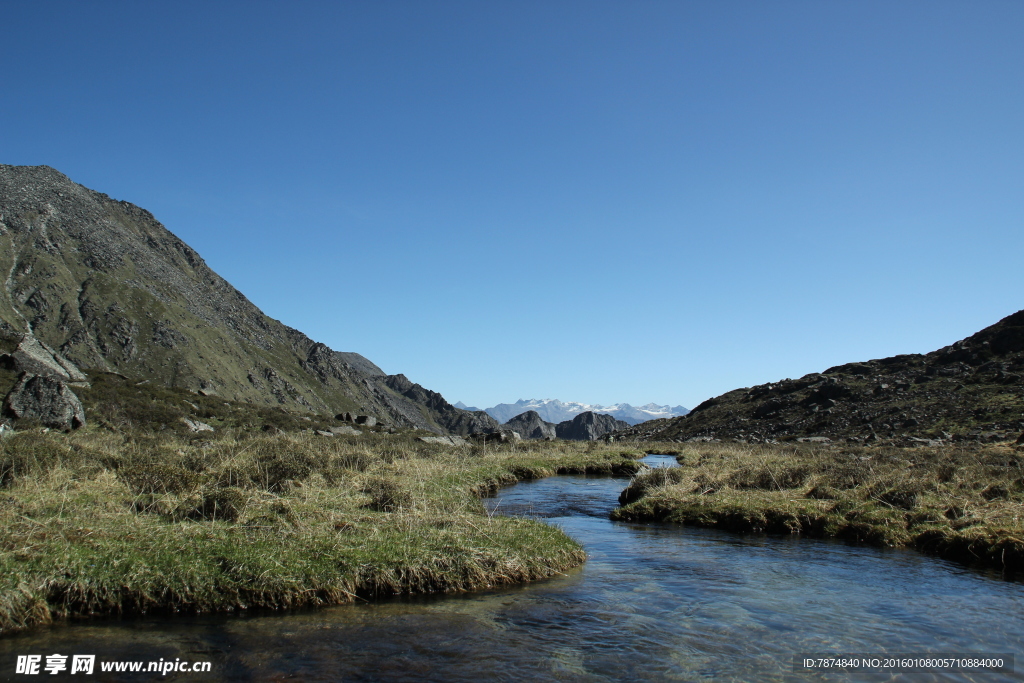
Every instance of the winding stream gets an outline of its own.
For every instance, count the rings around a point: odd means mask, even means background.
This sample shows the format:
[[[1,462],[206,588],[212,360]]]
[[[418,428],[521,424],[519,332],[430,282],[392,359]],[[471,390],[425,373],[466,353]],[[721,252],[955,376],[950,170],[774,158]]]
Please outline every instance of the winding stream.
[[[103,674],[92,680],[425,681],[848,680],[1023,680],[1024,662],[1016,662],[1017,673],[882,674],[793,671],[795,654],[866,654],[995,653],[1020,655],[1024,650],[1024,585],[911,551],[852,546],[837,542],[734,534],[667,525],[616,523],[607,518],[625,484],[623,479],[565,476],[514,485],[484,502],[498,514],[531,514],[558,525],[585,545],[590,558],[584,566],[560,578],[521,587],[455,596],[412,598],[285,614],[109,620],[63,626],[0,640],[0,679],[39,680],[45,677],[11,676],[17,653],[96,653],[107,659],[201,659],[213,662],[213,675]],[[668,464],[672,459],[648,455],[648,464]]]

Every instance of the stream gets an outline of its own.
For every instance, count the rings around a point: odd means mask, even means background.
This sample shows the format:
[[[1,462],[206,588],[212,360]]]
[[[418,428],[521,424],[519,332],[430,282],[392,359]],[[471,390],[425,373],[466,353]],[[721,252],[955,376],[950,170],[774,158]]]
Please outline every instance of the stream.
[[[892,673],[807,670],[794,666],[794,656],[982,654],[1020,655],[1024,641],[1024,584],[1001,579],[998,573],[970,568],[911,551],[858,546],[832,541],[730,533],[671,525],[611,522],[608,517],[627,481],[611,477],[561,476],[509,486],[485,501],[489,513],[535,516],[560,527],[584,544],[590,560],[562,577],[522,586],[460,595],[393,599],[318,610],[237,616],[215,615],[141,618],[73,623],[0,639],[0,677],[4,680],[64,680],[64,676],[13,675],[17,654],[94,653],[107,659],[212,661],[212,674],[100,673],[66,678],[87,680],[364,681],[744,681],[792,680],[879,681],[1021,681],[1022,661],[1009,671]],[[648,456],[644,461],[655,467],[675,464],[669,456]]]

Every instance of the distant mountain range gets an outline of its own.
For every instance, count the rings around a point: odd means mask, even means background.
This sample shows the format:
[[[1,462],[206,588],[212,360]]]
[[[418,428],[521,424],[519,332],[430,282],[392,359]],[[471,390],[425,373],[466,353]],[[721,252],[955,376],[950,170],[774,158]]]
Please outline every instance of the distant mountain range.
[[[557,424],[572,419],[585,412],[604,414],[632,425],[654,419],[669,418],[685,415],[690,411],[681,405],[673,407],[651,403],[638,407],[625,403],[607,406],[584,404],[576,402],[565,402],[555,399],[522,399],[513,404],[500,404],[483,410],[502,424],[517,416],[530,411],[535,411],[543,421]],[[479,409],[466,406],[459,401],[454,407],[474,412]]]

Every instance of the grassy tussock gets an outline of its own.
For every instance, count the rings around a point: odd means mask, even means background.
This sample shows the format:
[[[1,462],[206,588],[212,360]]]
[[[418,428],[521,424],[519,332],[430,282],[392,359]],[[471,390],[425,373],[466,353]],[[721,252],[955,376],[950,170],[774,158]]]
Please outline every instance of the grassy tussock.
[[[819,537],[836,537],[885,546],[912,546],[950,558],[1017,570],[1024,569],[1024,452],[1011,446],[919,448],[915,449],[770,446],[709,444],[685,448],[677,457],[679,469],[640,471],[623,493],[612,518],[623,520],[669,521],[738,531],[801,534]]]
[[[159,437],[97,431],[66,434],[23,431],[0,439],[0,633],[8,633],[66,617],[98,614],[284,608],[347,603],[360,598],[415,592],[461,591],[549,577],[585,561],[581,547],[559,530],[536,521],[486,515],[478,495],[515,480],[568,471],[634,472],[638,453],[602,445],[557,442],[450,450],[397,435],[380,434],[352,439],[319,437],[311,434],[247,435],[224,433],[209,441],[169,434]]]

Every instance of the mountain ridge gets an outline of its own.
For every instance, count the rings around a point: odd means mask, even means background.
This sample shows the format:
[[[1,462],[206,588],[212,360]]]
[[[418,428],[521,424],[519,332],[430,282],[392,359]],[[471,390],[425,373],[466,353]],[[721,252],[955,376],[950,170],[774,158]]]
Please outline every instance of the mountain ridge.
[[[199,254],[159,223],[150,211],[79,185],[49,166],[0,166],[0,275],[5,278],[0,293],[0,334],[12,339],[29,332],[81,368],[100,370],[251,403],[325,413],[350,411],[371,414],[389,424],[444,433],[492,432],[498,425],[490,416],[462,411],[400,375],[386,375],[368,359],[354,352],[337,352],[265,314],[206,264]]]
[[[731,439],[752,442],[796,439],[823,440],[840,439],[856,443],[889,443],[904,445],[957,441],[995,441],[1015,438],[1024,428],[1024,309],[964,339],[927,354],[906,354],[831,367],[823,372],[735,390],[704,401],[684,417],[660,420],[620,431],[614,436],[629,439],[671,441]]]

